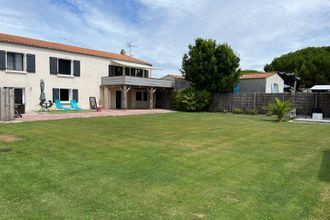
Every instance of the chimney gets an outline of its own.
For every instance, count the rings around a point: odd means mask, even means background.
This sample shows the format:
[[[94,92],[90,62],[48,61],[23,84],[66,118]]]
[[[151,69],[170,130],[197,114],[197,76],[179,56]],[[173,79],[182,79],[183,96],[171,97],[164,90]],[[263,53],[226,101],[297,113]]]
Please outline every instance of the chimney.
[[[124,49],[121,49],[120,54],[122,55],[126,55],[126,53]]]

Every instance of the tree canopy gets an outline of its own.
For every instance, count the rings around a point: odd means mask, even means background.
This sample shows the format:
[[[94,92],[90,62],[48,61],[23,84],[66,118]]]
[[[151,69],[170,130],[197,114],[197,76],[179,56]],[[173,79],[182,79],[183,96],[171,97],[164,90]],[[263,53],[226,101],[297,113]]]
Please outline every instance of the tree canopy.
[[[200,90],[207,90],[213,93],[221,93],[230,92],[235,84],[238,82],[240,74],[239,63],[240,60],[228,44],[217,44],[215,40],[199,38],[195,40],[195,45],[188,45],[189,51],[184,54],[182,64],[182,72],[187,80],[191,81],[193,87]]]
[[[330,47],[309,47],[297,51],[286,54],[274,59],[271,63],[266,65],[264,68],[265,71],[278,71],[282,72],[293,73],[301,78],[303,85],[307,87],[311,87],[316,84],[330,84]]]

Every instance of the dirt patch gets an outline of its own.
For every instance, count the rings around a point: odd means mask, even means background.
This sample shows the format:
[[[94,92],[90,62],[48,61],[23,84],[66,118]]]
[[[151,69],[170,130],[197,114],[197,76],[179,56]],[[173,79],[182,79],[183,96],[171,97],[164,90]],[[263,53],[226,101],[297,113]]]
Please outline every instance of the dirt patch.
[[[13,149],[11,148],[2,148],[1,150],[0,148],[0,153],[4,153],[13,151]]]
[[[0,134],[0,142],[9,143],[17,141],[20,141],[24,139],[15,135],[7,134]]]

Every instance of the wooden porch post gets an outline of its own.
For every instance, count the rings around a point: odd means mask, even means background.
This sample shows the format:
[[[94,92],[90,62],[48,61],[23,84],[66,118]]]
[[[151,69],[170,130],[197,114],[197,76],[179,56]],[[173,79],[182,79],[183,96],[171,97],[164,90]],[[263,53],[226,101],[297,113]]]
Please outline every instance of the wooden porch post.
[[[122,88],[121,86],[120,89],[122,93],[122,99],[123,109],[125,109],[126,111],[127,107],[127,95],[128,91],[132,88],[131,87],[127,87],[125,84]]]
[[[150,95],[149,104],[149,108],[152,109],[154,108],[154,94],[156,90],[156,88],[155,90],[152,86],[149,90],[149,87],[148,90]]]

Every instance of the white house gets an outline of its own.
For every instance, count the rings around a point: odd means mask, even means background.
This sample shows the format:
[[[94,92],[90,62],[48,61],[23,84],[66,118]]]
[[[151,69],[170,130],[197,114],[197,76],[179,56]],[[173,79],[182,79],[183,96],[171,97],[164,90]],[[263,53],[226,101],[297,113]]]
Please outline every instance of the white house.
[[[24,105],[26,111],[32,111],[38,107],[40,92],[40,80],[43,79],[46,86],[45,88],[46,98],[52,100],[59,99],[64,105],[68,105],[70,100],[74,99],[78,101],[79,106],[85,109],[89,109],[89,97],[95,97],[103,107],[108,109],[145,108],[163,107],[161,102],[157,102],[157,97],[161,97],[161,100],[167,99],[168,91],[173,90],[174,86],[173,82],[166,80],[152,79],[152,65],[146,62],[127,55],[123,51],[119,54],[89,49],[73,46],[5,34],[0,34],[0,87],[10,87],[15,88],[15,103]]]
[[[241,93],[248,92],[252,92],[273,93],[283,93],[284,91],[284,80],[276,73],[252,73],[250,74],[245,74],[240,76],[240,80],[239,84],[235,87],[233,92],[236,93],[243,92]]]

